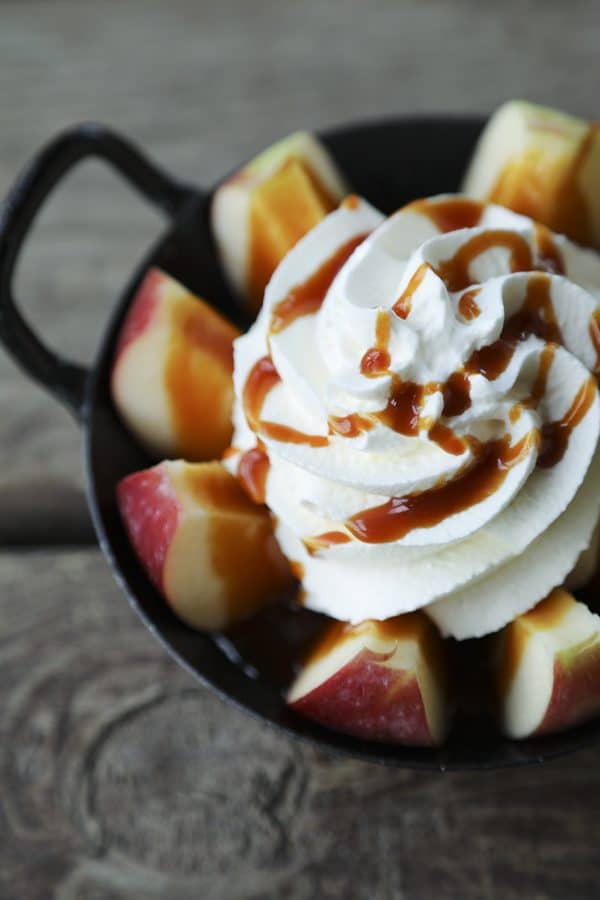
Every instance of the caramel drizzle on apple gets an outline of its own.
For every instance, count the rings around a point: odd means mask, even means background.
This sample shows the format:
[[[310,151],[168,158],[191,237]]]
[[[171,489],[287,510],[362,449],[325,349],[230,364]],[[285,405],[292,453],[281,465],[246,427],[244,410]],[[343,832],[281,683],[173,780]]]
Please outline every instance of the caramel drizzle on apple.
[[[310,166],[296,156],[285,160],[280,168],[252,191],[248,223],[248,286],[250,302],[255,310],[260,308],[265,288],[279,262],[297,241],[337,206],[337,200],[326,187]],[[301,199],[305,202],[291,202]]]
[[[230,411],[233,400],[231,373],[233,369],[233,339],[238,336],[239,331],[205,303],[190,295],[181,297],[171,311],[173,333],[168,349],[164,373],[165,389],[168,395],[171,422],[179,454],[186,459],[195,460],[219,455],[224,441],[231,437]],[[190,390],[190,385],[198,381],[200,366],[202,370],[203,391]],[[212,429],[206,426],[212,422]],[[213,426],[220,422],[218,429]]]
[[[508,207],[516,212],[542,222],[554,231],[560,233],[585,246],[595,246],[593,222],[586,195],[581,182],[581,175],[595,141],[598,123],[590,123],[587,131],[580,143],[578,150],[567,169],[562,176],[553,197],[549,198],[548,188],[538,154],[530,153],[509,161],[501,172],[489,196],[489,200]]]
[[[278,334],[299,318],[315,314],[320,308],[333,281],[343,266],[357,247],[364,241],[369,233],[361,233],[342,244],[316,271],[303,282],[291,288],[286,297],[275,305],[272,314],[270,329],[271,334]]]

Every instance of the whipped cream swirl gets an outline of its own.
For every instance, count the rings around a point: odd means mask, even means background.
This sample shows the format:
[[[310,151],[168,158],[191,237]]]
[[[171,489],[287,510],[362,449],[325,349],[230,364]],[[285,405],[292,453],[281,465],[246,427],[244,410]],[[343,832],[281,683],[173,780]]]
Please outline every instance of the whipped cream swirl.
[[[531,607],[569,574],[590,542],[600,509],[600,407],[595,379],[600,343],[600,259],[521,215],[451,195],[414,202],[387,219],[359,198],[350,198],[293,247],[271,278],[257,322],[234,344],[235,435],[227,463],[258,500],[264,498],[276,518],[276,538],[302,577],[306,606],[343,620],[383,619],[423,607],[445,634],[465,639],[494,631]]]

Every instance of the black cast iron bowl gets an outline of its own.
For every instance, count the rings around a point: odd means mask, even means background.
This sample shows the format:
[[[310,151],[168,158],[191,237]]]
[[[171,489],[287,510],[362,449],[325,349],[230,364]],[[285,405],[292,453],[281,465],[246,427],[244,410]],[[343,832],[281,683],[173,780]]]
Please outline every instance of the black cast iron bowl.
[[[115,504],[115,486],[124,475],[155,462],[143,452],[119,420],[111,401],[109,382],[116,337],[134,293],[148,267],[158,265],[243,326],[241,309],[229,292],[220,270],[209,228],[209,210],[212,192],[185,185],[156,167],[125,139],[100,125],[84,123],[58,136],[36,155],[18,179],[0,211],[0,338],[25,372],[68,407],[82,428],[88,502],[101,548],[135,611],[178,663],[201,682],[269,724],[326,749],[372,762],[422,769],[485,769],[540,762],[600,741],[600,720],[559,735],[516,743],[500,737],[493,727],[486,727],[478,718],[463,714],[443,748],[431,750],[367,742],[320,727],[292,712],[284,703],[281,684],[268,667],[258,671],[232,651],[232,643],[187,628],[171,612],[146,577],[129,544]],[[12,292],[13,271],[30,226],[54,185],[78,162],[88,156],[106,161],[169,220],[166,232],[137,269],[115,307],[92,366],[89,370],[60,358],[43,344],[18,312]],[[339,128],[320,135],[356,190],[385,212],[391,212],[413,198],[456,189],[484,120],[479,117],[405,117]],[[279,643],[278,623],[289,629],[275,614],[273,642]],[[285,616],[294,615],[282,604]]]

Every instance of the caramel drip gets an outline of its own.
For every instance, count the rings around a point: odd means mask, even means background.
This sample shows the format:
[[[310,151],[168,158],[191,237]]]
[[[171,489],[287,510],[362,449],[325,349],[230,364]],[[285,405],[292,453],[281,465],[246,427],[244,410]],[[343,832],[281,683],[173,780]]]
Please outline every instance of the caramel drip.
[[[458,371],[452,374],[442,388],[444,403],[442,415],[449,418],[460,415],[468,409],[471,405],[470,392],[470,384],[468,376],[463,372]]]
[[[535,229],[535,239],[538,258],[542,268],[547,272],[560,275],[565,274],[565,267],[562,253],[555,241],[552,232],[545,226],[537,222],[534,227]]]
[[[529,277],[526,296],[520,309],[506,321],[503,329],[502,336],[505,340],[517,342],[534,335],[545,341],[563,344],[563,339],[555,315],[550,295],[551,279],[547,273],[534,273]]]
[[[335,416],[329,416],[329,425],[330,431],[345,437],[351,438],[358,437],[361,433],[371,430],[374,424],[372,420],[357,413],[341,417]]]
[[[274,306],[270,327],[271,333],[276,334],[282,331],[300,317],[314,314],[319,310],[332,283],[338,273],[354,251],[367,237],[367,233],[362,233],[352,238],[337,249],[333,255],[329,258],[308,278],[303,282],[291,288],[286,297]]]
[[[461,455],[466,449],[464,441],[452,431],[452,429],[438,422],[428,432],[429,439],[433,441],[444,451],[449,454],[456,455]]]
[[[583,419],[590,408],[595,398],[597,390],[595,380],[590,378],[582,385],[568,410],[562,418],[556,421],[544,424],[541,429],[542,439],[540,451],[537,463],[541,468],[550,468],[556,464],[562,459],[567,448],[572,431]]]
[[[335,545],[339,545],[348,543],[352,540],[347,534],[341,531],[330,531],[314,537],[304,539],[303,542],[310,555],[313,555],[320,550],[328,548]]]
[[[241,455],[238,465],[238,478],[246,492],[255,503],[261,504],[265,503],[266,487],[266,481],[269,470],[270,462],[262,441],[258,440],[256,447],[249,450]]]
[[[422,282],[429,268],[431,268],[428,263],[422,263],[412,276],[408,284],[398,299],[392,307],[393,312],[401,319],[406,319],[410,313],[412,301],[412,297]]]
[[[270,439],[285,443],[302,444],[317,448],[327,446],[329,442],[328,436],[314,435],[307,434],[288,426],[278,423],[263,420],[260,424],[260,428],[261,434]]]
[[[480,316],[481,310],[475,299],[482,288],[474,288],[462,294],[458,304],[458,310],[463,319],[470,321]]]
[[[367,377],[375,377],[387,373],[391,362],[391,358],[388,350],[391,328],[391,323],[389,315],[386,311],[381,310],[377,312],[375,335],[375,346],[366,351],[361,360],[360,367],[361,373]]]
[[[596,362],[594,368],[594,374],[597,378],[600,377],[600,307],[593,312],[589,325],[589,332],[596,354]]]
[[[530,395],[522,404],[532,408],[537,408],[546,391],[548,377],[556,351],[556,344],[547,344],[541,351],[539,367]]]
[[[247,378],[243,391],[243,406],[248,423],[253,432],[258,432],[261,426],[260,417],[264,403],[268,394],[281,380],[272,360],[268,355],[258,360],[252,368]]]
[[[524,458],[535,438],[534,434],[527,434],[511,448],[508,436],[479,446],[474,461],[454,478],[443,484],[422,492],[418,492],[401,497],[392,497],[385,504],[362,511],[351,517],[345,524],[355,538],[365,543],[379,543],[397,541],[414,529],[433,527],[445,519],[480,503],[499,489],[511,468]]]
[[[424,199],[412,202],[404,210],[409,211],[414,211],[429,218],[440,231],[445,233],[464,228],[476,227],[479,223],[485,206],[480,202],[463,197],[450,197],[435,201]]]
[[[413,382],[404,382],[397,375],[392,374],[392,387],[386,408],[382,411],[375,414],[382,423],[394,431],[407,436],[417,436],[419,429],[419,419],[427,389],[426,386],[420,385]]]
[[[510,272],[518,272],[531,271],[533,267],[533,261],[531,251],[525,239],[515,232],[503,230],[488,230],[475,235],[460,247],[453,257],[438,263],[436,271],[450,292],[461,291],[475,283],[469,271],[471,263],[480,255],[489,249],[498,247],[508,249],[510,253]]]
[[[266,421],[261,418],[262,408],[269,391],[279,383],[281,379],[270,357],[266,356],[260,359],[255,363],[248,376],[243,392],[243,404],[247,420],[250,427],[254,432],[281,442],[300,444],[306,444],[313,447],[322,447],[328,444],[328,436],[306,434],[289,426],[274,422]]]
[[[501,338],[491,344],[474,351],[464,367],[466,372],[470,374],[480,374],[491,381],[495,380],[505,371],[511,360],[515,349],[514,343]]]

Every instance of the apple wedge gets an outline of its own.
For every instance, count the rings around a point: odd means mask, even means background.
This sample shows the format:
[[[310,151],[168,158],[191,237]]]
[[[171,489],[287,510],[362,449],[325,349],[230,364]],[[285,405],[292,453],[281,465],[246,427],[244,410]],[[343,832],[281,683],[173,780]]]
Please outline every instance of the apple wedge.
[[[181,461],[164,461],[157,466],[129,475],[119,483],[117,495],[121,516],[133,547],[145,571],[177,615],[192,627],[207,630],[218,630],[257,611],[291,582],[291,573],[273,535],[271,518],[267,509],[252,502],[235,479],[218,462],[189,463]]]
[[[212,229],[226,273],[237,292],[245,298],[250,309],[256,312],[260,308],[265,287],[277,265],[294,244],[326,215],[333,210],[348,191],[345,181],[325,147],[310,133],[298,132],[277,143],[259,155],[218,188],[214,197],[211,212]]]
[[[520,101],[513,101],[502,105],[490,119],[480,138],[463,183],[464,192],[477,199],[498,203],[541,222],[556,232],[564,234],[580,244],[600,248],[600,132],[595,125],[555,110]]]
[[[183,286],[159,269],[151,269],[141,284],[122,327],[114,361],[111,386],[113,400],[124,422],[149,451],[159,457],[183,457],[194,462],[217,458],[229,445],[232,433],[231,412],[233,397],[232,369],[233,365],[232,340],[240,334],[237,329],[207,304],[187,291]]]
[[[520,738],[560,731],[585,721],[600,712],[600,618],[563,589],[556,589],[532,610],[514,620],[498,636],[497,680],[503,730],[509,737]]]
[[[316,646],[289,690],[287,702],[297,712],[328,727],[366,739],[417,746],[441,745],[449,729],[448,674],[445,643],[433,625],[422,613],[411,613],[383,621],[369,620],[354,626],[341,622],[332,624]]]

